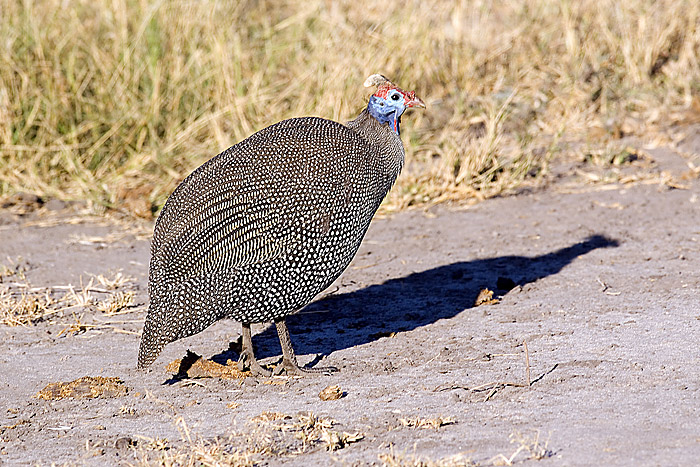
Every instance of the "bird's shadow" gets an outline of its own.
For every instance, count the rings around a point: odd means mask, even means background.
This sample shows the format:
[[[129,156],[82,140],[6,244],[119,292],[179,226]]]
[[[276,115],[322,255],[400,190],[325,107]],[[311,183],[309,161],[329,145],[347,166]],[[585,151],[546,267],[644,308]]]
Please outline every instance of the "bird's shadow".
[[[330,295],[309,304],[301,313],[290,316],[287,320],[297,354],[314,354],[327,355],[335,351],[371,342],[392,332],[411,330],[451,317],[473,306],[479,291],[484,288],[505,291],[557,273],[576,258],[596,249],[618,247],[619,241],[600,235],[592,235],[585,240],[555,251],[535,257],[519,256],[505,256],[452,263],[366,287],[352,292]],[[257,358],[264,358],[281,354],[275,326],[271,326],[253,338]],[[231,343],[228,350],[214,356],[213,360],[225,363],[227,359],[237,360],[237,343]]]

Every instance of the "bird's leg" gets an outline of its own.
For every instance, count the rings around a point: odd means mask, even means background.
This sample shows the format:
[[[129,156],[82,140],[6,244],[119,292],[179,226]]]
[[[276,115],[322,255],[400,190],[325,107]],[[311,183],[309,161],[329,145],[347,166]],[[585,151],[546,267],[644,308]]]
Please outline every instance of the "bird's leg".
[[[314,368],[303,368],[298,365],[295,353],[293,349],[289,332],[286,325],[285,319],[275,320],[283,355],[282,363],[276,367],[274,371],[275,374],[280,374],[284,372],[289,375],[317,374],[330,373],[338,371],[336,367]]]
[[[250,323],[242,323],[242,347],[238,363],[237,364],[239,370],[244,371],[250,369],[251,373],[255,375],[266,376],[271,376],[271,371],[263,368],[256,359],[254,355],[251,332]]]

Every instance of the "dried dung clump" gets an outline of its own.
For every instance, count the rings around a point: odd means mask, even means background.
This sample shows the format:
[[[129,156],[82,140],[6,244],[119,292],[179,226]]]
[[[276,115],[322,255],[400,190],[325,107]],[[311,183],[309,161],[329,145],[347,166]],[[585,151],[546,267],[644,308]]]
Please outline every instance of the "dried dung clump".
[[[319,394],[319,398],[324,401],[332,400],[336,400],[342,398],[344,394],[341,388],[336,385],[328,386],[322,390]]]
[[[235,365],[223,365],[210,360],[204,359],[200,356],[190,351],[189,350],[185,358],[176,360],[166,366],[166,370],[180,378],[212,378],[235,379],[244,378],[251,375],[249,371],[240,371]]]
[[[123,381],[116,377],[96,377],[86,376],[70,382],[62,382],[50,383],[43,389],[36,394],[36,398],[47,400],[58,400],[67,398],[82,399],[105,398],[112,398],[121,397],[127,394],[128,390]]]

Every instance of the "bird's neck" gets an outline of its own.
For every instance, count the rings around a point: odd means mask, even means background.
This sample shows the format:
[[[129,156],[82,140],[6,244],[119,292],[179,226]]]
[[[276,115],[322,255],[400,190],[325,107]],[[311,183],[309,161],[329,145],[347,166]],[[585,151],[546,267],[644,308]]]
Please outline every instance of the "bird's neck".
[[[347,123],[347,127],[354,131],[366,140],[370,145],[374,146],[382,157],[381,164],[385,167],[385,172],[390,179],[390,187],[394,182],[398,176],[403,166],[405,154],[402,142],[398,134],[394,132],[390,122],[382,123],[370,114],[368,109],[365,109],[357,118]]]

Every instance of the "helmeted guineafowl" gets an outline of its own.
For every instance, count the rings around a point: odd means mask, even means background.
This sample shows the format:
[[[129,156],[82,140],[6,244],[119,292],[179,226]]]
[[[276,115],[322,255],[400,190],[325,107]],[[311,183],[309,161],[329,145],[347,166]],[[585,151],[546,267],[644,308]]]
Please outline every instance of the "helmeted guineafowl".
[[[250,323],[275,321],[283,353],[281,368],[290,373],[326,370],[299,368],[284,319],[303,307],[341,275],[355,255],[376,211],[398,176],[404,161],[404,150],[399,135],[400,118],[407,107],[426,107],[414,93],[402,90],[381,75],[371,75],[364,86],[378,86],[364,111],[345,125],[333,121],[312,117],[288,119],[263,129],[211,159],[188,176],[170,196],[157,220],[152,243],[149,282],[150,304],[139,349],[138,367],[144,368],[155,360],[166,344],[200,332],[218,320],[228,318],[242,322],[242,349],[238,366],[257,373],[270,374],[255,361],[250,330]]]

